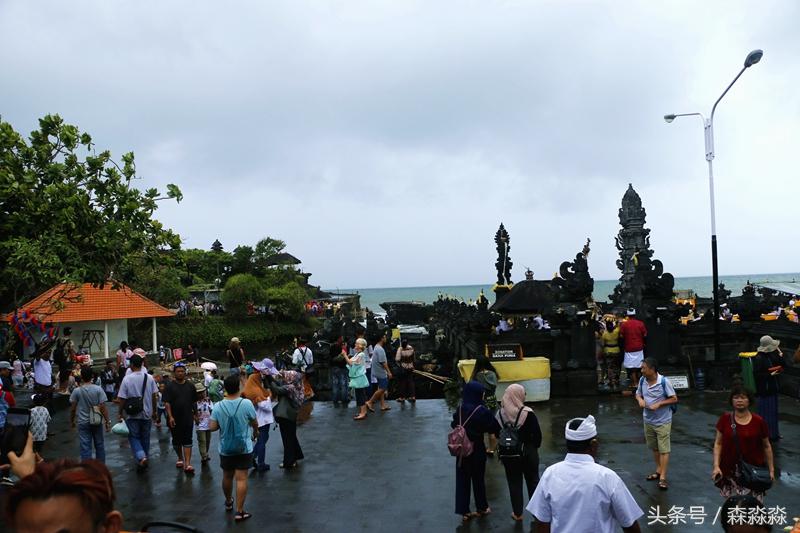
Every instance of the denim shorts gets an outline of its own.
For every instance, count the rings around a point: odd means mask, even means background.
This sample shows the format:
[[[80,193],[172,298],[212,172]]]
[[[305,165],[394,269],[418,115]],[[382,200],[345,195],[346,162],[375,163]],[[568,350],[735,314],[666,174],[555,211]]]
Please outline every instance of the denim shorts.
[[[388,378],[377,378],[377,386],[379,389],[388,390],[388,385],[389,381]]]

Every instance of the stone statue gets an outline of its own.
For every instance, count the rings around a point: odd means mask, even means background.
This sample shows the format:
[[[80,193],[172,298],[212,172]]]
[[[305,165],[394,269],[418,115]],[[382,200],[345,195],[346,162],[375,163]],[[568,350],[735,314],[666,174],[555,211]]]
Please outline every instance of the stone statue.
[[[587,238],[587,242],[584,246],[582,252],[577,254],[573,262],[564,261],[561,265],[559,271],[559,276],[555,277],[553,281],[555,285],[559,288],[558,295],[559,302],[583,303],[591,299],[594,285],[593,279],[589,274],[587,257],[590,250],[589,247],[590,240]]]
[[[511,276],[511,269],[513,264],[509,256],[510,246],[510,238],[502,222],[494,238],[497,248],[498,258],[495,264],[497,271],[497,285],[504,286],[512,285]]]

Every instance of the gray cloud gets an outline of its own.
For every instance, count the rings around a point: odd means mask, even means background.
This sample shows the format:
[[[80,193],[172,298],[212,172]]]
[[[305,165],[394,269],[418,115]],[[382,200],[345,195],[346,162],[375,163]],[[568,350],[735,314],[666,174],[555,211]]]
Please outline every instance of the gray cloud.
[[[798,53],[798,5],[787,0],[735,6],[722,2],[621,3],[333,2],[134,3],[8,1],[0,4],[0,68],[5,75],[0,90],[3,116],[22,131],[31,130],[40,114],[56,112],[93,134],[97,143],[118,152],[134,149],[143,185],[177,182],[186,194],[181,205],[164,204],[158,216],[183,236],[187,246],[207,247],[218,237],[228,248],[269,235],[281,237],[323,286],[377,286],[487,282],[493,280],[494,232],[501,219],[511,232],[514,262],[547,277],[580,249],[587,235],[593,239],[590,267],[596,279],[616,277],[614,244],[619,200],[631,181],[643,197],[657,255],[676,276],[708,273],[708,194],[700,123],[685,119],[666,126],[660,118],[664,113],[699,110],[705,113],[754,47],[765,49],[765,59],[738,82],[718,111],[716,169],[721,272],[730,273],[795,271],[800,257],[793,248],[796,211],[788,201],[800,193],[791,156],[800,128]],[[786,251],[764,261],[763,248]]]

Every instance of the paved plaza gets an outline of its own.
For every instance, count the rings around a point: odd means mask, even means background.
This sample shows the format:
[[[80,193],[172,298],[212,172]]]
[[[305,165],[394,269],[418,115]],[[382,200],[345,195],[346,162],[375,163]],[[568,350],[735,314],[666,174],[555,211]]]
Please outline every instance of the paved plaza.
[[[315,403],[309,420],[297,432],[306,457],[297,470],[288,472],[278,469],[282,453],[279,431],[272,431],[268,445],[269,472],[251,474],[246,509],[255,515],[246,523],[234,524],[232,514],[226,514],[220,484],[222,473],[215,453],[210,464],[201,468],[195,446],[197,474],[190,478],[174,468],[175,458],[166,429],[154,430],[150,470],[142,475],[134,470],[126,438],[107,435],[108,465],[112,471],[117,492],[117,508],[123,512],[125,528],[135,530],[150,520],[174,520],[193,524],[206,532],[237,531],[302,532],[359,531],[410,532],[457,531],[530,531],[532,518],[527,513],[523,524],[514,524],[502,465],[492,459],[487,467],[487,490],[493,514],[463,526],[454,511],[454,459],[448,455],[445,442],[451,416],[443,400],[429,400],[402,407],[394,401],[390,412],[371,415],[365,422],[355,423],[351,418],[355,409],[334,408],[330,403]],[[640,522],[644,531],[722,531],[720,525],[710,525],[722,501],[710,478],[714,424],[725,407],[727,393],[684,394],[673,424],[672,456],[669,469],[670,491],[662,492],[644,478],[653,468],[651,455],[644,445],[640,411],[631,398],[594,397],[558,399],[534,406],[545,438],[540,452],[541,469],[563,458],[563,429],[567,419],[592,413],[597,417],[601,444],[599,461],[619,473],[646,514]],[[766,506],[784,505],[789,518],[800,513],[800,405],[795,399],[781,397],[781,430],[784,438],[776,447],[776,463],[781,477],[765,499]],[[77,433],[68,429],[68,411],[56,412],[45,457],[78,456]],[[671,526],[647,526],[647,512],[656,505],[665,516],[671,507],[702,507],[707,515],[703,525],[695,525],[688,515],[684,523]],[[216,433],[211,448],[217,450]]]

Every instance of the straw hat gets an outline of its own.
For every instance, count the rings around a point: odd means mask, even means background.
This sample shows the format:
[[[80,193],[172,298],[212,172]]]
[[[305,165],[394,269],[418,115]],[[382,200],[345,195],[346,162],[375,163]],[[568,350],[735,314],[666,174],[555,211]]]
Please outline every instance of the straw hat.
[[[766,335],[761,337],[760,341],[760,345],[757,349],[758,352],[769,353],[775,351],[780,346],[780,341],[773,339],[770,335]]]

